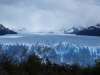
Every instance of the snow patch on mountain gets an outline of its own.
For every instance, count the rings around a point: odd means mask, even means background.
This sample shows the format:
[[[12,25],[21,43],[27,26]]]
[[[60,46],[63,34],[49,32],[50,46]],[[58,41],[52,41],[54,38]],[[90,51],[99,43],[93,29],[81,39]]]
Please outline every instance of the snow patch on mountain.
[[[85,28],[82,26],[78,27],[73,27],[67,30],[68,29],[64,29],[64,31],[62,31],[66,34],[75,34],[79,32],[81,30]]]
[[[12,30],[17,32],[19,34],[26,34],[33,33],[31,31],[26,28],[22,27],[24,28],[20,28],[18,29],[12,28]]]
[[[22,27],[24,28],[16,29],[13,28],[11,29],[19,33],[44,33],[49,34],[47,33],[52,34],[76,34],[76,33],[84,28],[83,26],[76,26],[78,27],[73,27],[69,29],[67,28],[62,28],[58,30],[48,30],[44,29],[36,31],[35,32],[33,28],[33,31],[27,30],[29,29]]]
[[[80,27],[73,27],[69,29],[67,28],[62,28],[58,30],[45,30],[45,29],[35,32],[32,33],[45,33],[58,34],[75,34],[84,28],[83,26],[78,26]]]

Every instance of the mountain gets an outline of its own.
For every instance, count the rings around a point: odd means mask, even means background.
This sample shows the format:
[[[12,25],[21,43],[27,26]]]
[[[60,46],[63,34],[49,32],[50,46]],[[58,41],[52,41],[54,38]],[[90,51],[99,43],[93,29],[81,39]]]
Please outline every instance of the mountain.
[[[13,28],[11,29],[19,34],[32,34],[33,33],[30,29],[23,27],[19,27],[21,28]]]
[[[0,35],[11,34],[17,34],[17,33],[5,27],[1,24],[0,25]]]
[[[17,30],[13,28],[11,29],[19,33],[23,33],[21,34],[26,33],[24,34],[29,33],[27,34],[32,33],[36,33],[49,34],[75,34],[84,28],[85,27],[79,26],[81,27],[73,27],[69,29],[65,28],[63,28],[59,30],[48,30],[44,29],[37,31],[33,31],[33,32],[28,30],[28,29],[24,27]]]
[[[21,28],[17,30],[14,30],[19,33],[28,33],[27,29],[25,28]]]
[[[79,27],[73,27],[69,29],[65,28],[61,28],[60,30],[51,30],[53,31],[43,29],[43,30],[35,32],[32,33],[45,33],[49,34],[47,33],[52,34],[75,34],[81,30],[85,28],[82,26]]]
[[[81,30],[85,28],[81,26],[82,27],[73,27],[69,29],[64,29],[58,30],[61,32],[65,34],[75,34],[79,32]]]
[[[96,24],[98,25],[88,27],[83,29],[84,30],[79,31],[76,35],[83,35],[96,36],[100,36],[100,24]]]
[[[67,30],[64,31],[65,34],[76,34],[77,33],[85,27],[72,27],[71,29]]]

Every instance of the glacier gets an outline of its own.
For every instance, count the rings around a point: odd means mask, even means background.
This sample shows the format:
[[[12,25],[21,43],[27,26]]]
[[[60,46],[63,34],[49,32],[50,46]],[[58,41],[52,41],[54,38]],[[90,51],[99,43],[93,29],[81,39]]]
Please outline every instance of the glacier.
[[[71,44],[66,42],[55,43],[51,45],[47,44],[40,43],[36,42],[38,43],[32,45],[18,44],[2,44],[1,42],[0,47],[0,57],[4,55],[5,54],[6,54],[10,57],[12,58],[13,62],[17,64],[22,62],[26,60],[27,60],[29,55],[34,54],[36,55],[44,61],[48,58],[53,64],[54,62],[58,64],[66,63],[67,64],[79,63],[81,65],[85,65],[85,66],[89,65],[93,65],[95,64],[95,60],[100,58],[100,46],[83,46],[75,44]]]

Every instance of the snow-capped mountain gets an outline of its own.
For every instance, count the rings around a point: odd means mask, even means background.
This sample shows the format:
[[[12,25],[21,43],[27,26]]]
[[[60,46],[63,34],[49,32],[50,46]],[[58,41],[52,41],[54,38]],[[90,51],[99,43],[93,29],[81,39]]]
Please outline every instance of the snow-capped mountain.
[[[23,27],[24,28],[20,28],[18,29],[12,28],[13,31],[15,31],[20,34],[27,34],[31,33],[27,28]]]
[[[18,34],[12,30],[9,30],[11,29],[4,27],[1,23],[0,26],[0,35],[11,34]]]
[[[96,24],[98,25],[92,26],[85,28],[77,33],[77,35],[85,35],[96,36],[100,36],[100,24]]]
[[[59,30],[61,32],[65,34],[75,34],[79,32],[81,30],[85,28],[82,26],[78,27],[73,27],[69,29],[61,28],[63,29]]]
[[[62,28],[59,30],[48,30],[44,29],[37,31],[30,31],[26,28],[24,27],[19,29],[15,29],[13,28],[11,29],[19,33],[42,33],[43,34],[44,33],[49,34],[47,33],[52,34],[75,34],[84,28],[85,27],[81,26],[79,27],[73,27],[69,29],[67,28]]]
[[[27,33],[28,32],[26,28],[23,28],[16,30],[18,33]]]
[[[65,28],[61,28],[60,30],[54,30],[50,31],[44,30],[46,29],[36,32],[39,33],[45,33],[58,34],[75,34],[81,30],[85,28],[81,26],[79,27],[73,27],[69,29]]]
[[[76,34],[77,33],[85,27],[72,27],[72,28],[64,31],[65,34]]]

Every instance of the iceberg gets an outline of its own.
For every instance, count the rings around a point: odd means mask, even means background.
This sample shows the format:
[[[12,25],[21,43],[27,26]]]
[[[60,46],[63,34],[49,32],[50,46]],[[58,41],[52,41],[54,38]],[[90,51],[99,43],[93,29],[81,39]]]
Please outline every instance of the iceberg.
[[[33,54],[33,53],[35,54],[44,61],[48,58],[53,64],[54,62],[58,64],[66,63],[67,64],[79,63],[81,65],[90,66],[95,64],[95,60],[100,58],[100,46],[82,46],[74,44],[70,44],[66,42],[62,42],[60,43],[55,43],[51,45],[47,45],[45,44],[39,43],[32,45],[16,44],[0,44],[0,57],[1,57],[5,54],[6,54],[10,57],[12,58],[13,62],[17,64],[27,60],[29,55]]]

